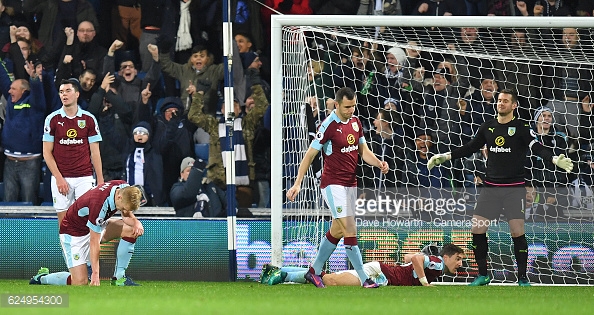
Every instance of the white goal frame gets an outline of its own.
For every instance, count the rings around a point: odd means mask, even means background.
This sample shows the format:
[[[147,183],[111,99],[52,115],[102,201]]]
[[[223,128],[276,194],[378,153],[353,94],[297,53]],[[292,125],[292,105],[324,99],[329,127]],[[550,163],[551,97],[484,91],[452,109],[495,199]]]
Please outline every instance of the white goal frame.
[[[521,28],[559,28],[563,27],[590,28],[594,27],[594,21],[592,17],[508,17],[486,16],[385,16],[353,15],[345,16],[333,15],[272,15],[271,20],[271,109],[271,142],[272,148],[283,148],[282,129],[282,102],[283,84],[281,59],[282,55],[282,27],[287,26],[359,26],[372,27],[381,26],[404,27],[498,27]],[[283,176],[283,155],[278,151],[273,151],[271,158],[271,244],[272,250],[271,264],[278,266],[283,266],[283,221],[283,198],[282,194]]]

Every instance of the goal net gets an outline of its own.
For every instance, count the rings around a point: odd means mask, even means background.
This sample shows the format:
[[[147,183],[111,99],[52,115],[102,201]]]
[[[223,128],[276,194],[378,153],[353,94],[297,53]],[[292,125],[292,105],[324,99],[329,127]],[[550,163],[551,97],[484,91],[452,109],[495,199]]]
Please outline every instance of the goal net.
[[[529,246],[528,276],[532,282],[552,284],[593,284],[594,252],[593,246],[594,208],[591,143],[594,118],[591,113],[594,66],[594,48],[589,20],[577,18],[422,17],[378,16],[280,16],[273,19],[273,42],[282,44],[274,48],[272,59],[273,147],[283,149],[273,156],[272,213],[272,264],[307,266],[313,262],[320,239],[329,228],[331,216],[320,195],[319,177],[323,163],[320,156],[309,169],[296,202],[289,202],[284,196],[293,183],[301,160],[321,122],[331,112],[331,104],[326,102],[340,87],[351,87],[357,94],[356,114],[362,122],[368,145],[379,158],[390,163],[390,172],[384,176],[361,161],[358,171],[359,198],[356,205],[358,237],[364,261],[402,262],[405,254],[418,251],[429,243],[454,243],[465,249],[467,259],[457,274],[443,276],[443,282],[468,282],[478,274],[472,250],[471,220],[484,175],[486,158],[501,148],[486,148],[468,158],[456,160],[428,171],[425,164],[433,154],[446,152],[469,142],[482,122],[495,118],[498,91],[511,88],[518,93],[518,108],[514,115],[532,127],[534,138],[558,154],[564,154],[576,162],[573,172],[568,174],[527,151],[525,166],[526,194],[525,206],[526,234]],[[489,270],[497,283],[516,282],[513,243],[505,217],[489,222]],[[342,240],[326,267],[332,271],[349,268]],[[507,130],[511,137],[516,130]]]

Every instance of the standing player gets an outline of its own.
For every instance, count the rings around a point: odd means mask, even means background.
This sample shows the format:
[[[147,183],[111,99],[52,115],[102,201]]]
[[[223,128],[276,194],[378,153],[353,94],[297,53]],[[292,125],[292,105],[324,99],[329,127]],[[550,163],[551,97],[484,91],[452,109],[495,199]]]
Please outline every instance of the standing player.
[[[364,137],[360,120],[354,114],[356,103],[355,93],[349,88],[345,87],[338,90],[336,94],[335,109],[323,122],[302,161],[294,185],[287,191],[287,198],[293,201],[299,192],[302,180],[317,154],[321,149],[324,157],[324,167],[321,179],[321,191],[325,201],[330,208],[333,218],[330,229],[320,243],[318,252],[314,262],[304,277],[318,287],[324,287],[320,274],[325,263],[335,249],[340,239],[344,236],[344,242],[348,258],[359,276],[361,285],[366,288],[375,288],[379,286],[365,274],[361,255],[357,241],[357,230],[354,216],[355,212],[356,190],[357,181],[356,172],[359,154],[366,163],[378,167],[384,175],[389,169],[387,162],[381,161],[369,150]]]
[[[43,138],[43,155],[46,163],[52,175],[51,182],[51,187],[54,206],[57,212],[59,227],[69,206],[78,198],[94,186],[95,181],[92,174],[94,170],[98,186],[103,184],[102,166],[98,142],[102,140],[95,117],[90,113],[81,109],[78,105],[79,90],[77,82],[65,80],[60,84],[59,93],[63,106],[46,117]]]
[[[70,272],[60,272],[49,274],[48,268],[41,268],[36,276],[31,279],[30,284],[71,285],[86,285],[88,281],[88,273],[86,265],[90,261],[92,269],[90,286],[100,286],[99,277],[100,268],[99,263],[100,243],[107,242],[121,237],[117,251],[116,266],[111,285],[126,286],[137,285],[125,273],[133,253],[136,239],[144,234],[144,229],[141,223],[133,214],[140,206],[143,195],[139,187],[131,186],[120,180],[114,180],[93,188],[75,201],[67,210],[60,226],[60,240],[66,264]],[[122,219],[108,219],[118,211],[121,211]]]
[[[484,188],[479,195],[472,220],[473,249],[479,270],[479,275],[469,286],[480,286],[489,284],[491,279],[487,274],[487,261],[488,245],[486,233],[491,220],[498,219],[500,214],[504,214],[508,221],[514,245],[514,254],[516,258],[518,269],[518,285],[523,286],[530,286],[526,273],[528,253],[528,245],[525,237],[524,218],[524,213],[526,190],[524,186],[524,168],[527,148],[545,160],[551,161],[559,167],[569,172],[574,168],[571,160],[563,155],[553,156],[553,153],[535,140],[528,125],[520,121],[514,117],[514,111],[517,107],[517,97],[514,90],[504,89],[499,93],[497,105],[497,118],[486,122],[481,125],[474,138],[466,144],[451,152],[435,155],[427,162],[430,169],[449,160],[469,156],[486,145],[489,152],[486,169],[486,177],[483,181]]]
[[[430,283],[434,281],[445,272],[454,274],[458,268],[462,266],[462,261],[464,253],[463,249],[454,244],[446,244],[437,255],[437,247],[434,253],[424,252],[413,254],[406,254],[404,258],[404,264],[393,266],[376,261],[369,262],[364,264],[364,269],[369,278],[373,279],[378,285],[403,286],[432,286]],[[272,267],[267,273],[264,269],[261,279],[266,280],[262,283],[275,284],[283,282],[290,282],[305,283],[304,275],[308,270],[307,268],[293,267],[286,267],[278,268]],[[360,285],[358,274],[353,270],[346,270],[335,273],[327,273],[322,276],[323,283],[328,286],[355,286]]]

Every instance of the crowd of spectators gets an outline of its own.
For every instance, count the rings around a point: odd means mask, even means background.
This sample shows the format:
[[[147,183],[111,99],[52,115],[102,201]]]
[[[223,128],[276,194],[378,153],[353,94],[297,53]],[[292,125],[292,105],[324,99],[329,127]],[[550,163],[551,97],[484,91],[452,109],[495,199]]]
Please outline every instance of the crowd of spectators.
[[[75,79],[78,85],[80,107],[96,117],[103,139],[100,146],[104,180],[122,179],[144,186],[150,206],[174,206],[179,216],[222,216],[226,190],[223,148],[227,147],[223,116],[222,1],[214,0],[0,0],[0,86],[3,95],[1,175],[5,202],[51,203],[37,187],[49,188],[48,175],[41,156],[41,139],[44,117],[61,106],[56,91],[63,79]],[[493,104],[497,90],[511,86],[518,89],[524,108],[519,117],[541,124],[534,112],[543,105],[562,128],[548,130],[558,138],[562,132],[568,148],[575,143],[577,149],[566,153],[578,155],[589,150],[592,123],[589,93],[592,89],[592,69],[573,64],[562,67],[532,67],[514,69],[512,62],[488,63],[485,59],[464,57],[459,54],[435,55],[421,49],[387,47],[383,50],[364,43],[349,46],[346,53],[330,43],[318,43],[311,51],[312,60],[308,66],[310,85],[308,102],[312,107],[312,117],[319,122],[328,114],[327,101],[341,87],[348,86],[358,93],[358,112],[374,150],[390,161],[392,172],[384,177],[361,168],[362,186],[447,186],[469,184],[461,164],[442,168],[440,175],[427,172],[422,165],[435,148],[441,152],[468,141],[480,123],[494,115]],[[266,0],[260,1],[232,0],[230,9],[235,41],[233,59],[234,109],[233,146],[235,153],[238,208],[270,207],[270,132],[263,118],[270,113],[270,17],[274,14],[377,14],[379,8],[386,14],[412,15],[589,16],[594,15],[594,3],[584,0],[398,0],[384,1],[362,0]],[[465,52],[484,50],[479,41],[482,29],[464,28],[457,31],[459,46],[451,49]],[[558,40],[564,44],[569,55],[582,50],[578,29],[564,29]],[[40,171],[24,183],[8,179],[25,162]],[[508,39],[520,51],[528,35],[519,29]],[[202,197],[194,200],[183,194],[187,182],[202,184],[190,193]],[[14,136],[27,131],[32,140],[30,149],[18,146],[21,137]],[[531,176],[530,183],[547,182],[537,176]],[[555,182],[571,183],[574,177]],[[546,164],[528,169],[547,169]],[[203,203],[212,199],[211,210]],[[33,68],[38,69],[39,75],[32,76]],[[206,155],[197,149],[208,147]],[[424,46],[414,41],[409,46]],[[541,128],[541,138],[547,131]]]

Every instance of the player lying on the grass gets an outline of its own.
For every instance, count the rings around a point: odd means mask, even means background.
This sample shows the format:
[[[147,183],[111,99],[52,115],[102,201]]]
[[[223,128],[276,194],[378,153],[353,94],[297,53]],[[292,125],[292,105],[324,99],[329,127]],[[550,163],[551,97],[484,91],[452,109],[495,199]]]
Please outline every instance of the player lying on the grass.
[[[100,243],[108,242],[114,239],[121,238],[118,245],[115,269],[111,284],[119,286],[130,286],[137,285],[125,273],[133,253],[136,239],[144,234],[144,228],[140,221],[132,213],[139,208],[144,197],[141,189],[135,186],[129,186],[125,181],[113,180],[93,188],[84,194],[69,207],[60,225],[60,240],[66,264],[70,272],[59,272],[50,274],[48,268],[41,268],[38,273],[30,280],[30,284],[67,285],[86,285],[88,281],[87,261],[90,261],[92,272],[90,279],[90,285],[99,287],[99,263]],[[108,219],[118,211],[121,211],[122,219]]]
[[[437,248],[434,246],[424,248],[421,253],[406,254],[404,258],[404,264],[393,266],[376,261],[369,262],[364,264],[364,270],[368,277],[375,281],[378,284],[384,286],[388,285],[399,286],[432,286],[430,283],[434,281],[445,272],[451,273],[455,273],[457,268],[461,267],[464,251],[459,246],[452,244],[446,244],[437,255]],[[280,268],[268,265],[265,265],[261,277],[261,283],[267,283],[271,285],[286,282],[306,283],[304,275],[308,272],[309,268],[294,267],[284,267]],[[322,280],[325,286],[360,286],[360,281],[358,275],[355,270],[345,270],[334,273],[326,273],[322,275]]]

